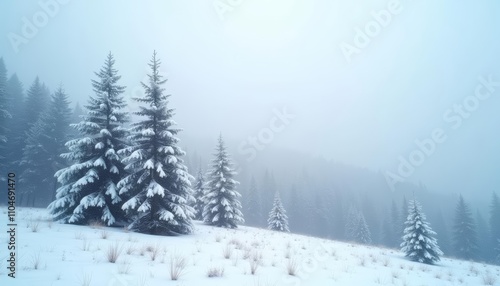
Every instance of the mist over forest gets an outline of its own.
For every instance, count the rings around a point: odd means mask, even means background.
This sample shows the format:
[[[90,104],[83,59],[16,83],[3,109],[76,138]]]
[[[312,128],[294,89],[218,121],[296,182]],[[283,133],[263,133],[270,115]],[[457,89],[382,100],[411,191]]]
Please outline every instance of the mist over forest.
[[[500,98],[500,39],[498,35],[500,5],[495,2],[460,2],[374,1],[360,5],[361,1],[241,1],[231,6],[223,1],[148,1],[147,5],[133,1],[46,1],[1,1],[0,6],[0,89],[2,175],[12,171],[19,177],[17,201],[19,206],[47,208],[64,185],[53,176],[71,166],[78,157],[59,157],[69,151],[67,141],[84,139],[84,125],[68,127],[85,121],[102,92],[99,88],[111,79],[98,73],[112,69],[123,100],[116,103],[125,119],[120,126],[128,130],[143,119],[140,97],[161,86],[173,128],[180,151],[176,153],[186,166],[191,186],[195,186],[197,174],[209,174],[220,135],[231,159],[246,225],[266,228],[275,196],[278,192],[288,215],[291,232],[347,241],[355,240],[347,231],[352,213],[363,216],[371,238],[360,243],[398,247],[410,200],[420,201],[445,255],[497,263],[498,215],[500,188],[499,164],[500,158],[499,114]],[[465,253],[456,246],[457,229],[463,215],[473,227],[475,254]],[[7,203],[7,197],[1,196],[0,203]],[[151,69],[157,59],[158,70]]]

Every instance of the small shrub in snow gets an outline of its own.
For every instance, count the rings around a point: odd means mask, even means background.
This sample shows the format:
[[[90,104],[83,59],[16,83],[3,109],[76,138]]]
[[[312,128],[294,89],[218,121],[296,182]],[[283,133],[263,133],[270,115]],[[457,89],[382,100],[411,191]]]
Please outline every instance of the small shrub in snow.
[[[31,221],[28,225],[28,226],[33,233],[35,233],[39,231],[39,222],[37,221]]]
[[[115,263],[120,255],[122,250],[121,246],[117,243],[114,244],[108,247],[108,249],[106,253],[106,257],[109,263]]]
[[[177,281],[184,272],[187,265],[187,262],[185,257],[178,255],[173,255],[172,257],[171,255],[170,266],[170,277],[172,281]]]
[[[287,271],[288,275],[293,276],[295,276],[297,274],[298,264],[296,260],[294,259],[288,259],[287,266]]]
[[[230,259],[232,255],[232,249],[230,245],[228,243],[223,249],[223,257],[226,259]]]
[[[224,268],[222,267],[212,267],[207,270],[207,277],[210,278],[219,277],[223,277],[224,275]]]
[[[31,267],[33,270],[37,270],[40,269],[41,264],[41,260],[40,253],[37,253],[33,255],[31,259]]]
[[[82,240],[82,251],[89,251],[90,247],[90,243],[86,238]]]
[[[83,275],[80,279],[80,285],[83,286],[90,286],[91,284],[92,279],[92,275],[91,273],[87,273]]]
[[[105,230],[102,230],[100,233],[100,238],[103,239],[107,239],[109,236],[109,232]]]
[[[151,259],[151,261],[155,261],[157,257],[161,250],[161,248],[159,244],[151,246],[150,246],[145,250],[147,250]]]

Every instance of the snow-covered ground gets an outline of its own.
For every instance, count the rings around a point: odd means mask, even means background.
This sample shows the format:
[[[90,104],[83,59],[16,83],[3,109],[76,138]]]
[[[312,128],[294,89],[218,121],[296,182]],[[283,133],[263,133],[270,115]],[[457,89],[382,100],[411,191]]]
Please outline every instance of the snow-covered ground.
[[[45,209],[17,209],[17,234],[18,258],[16,279],[7,277],[7,214],[5,208],[0,208],[0,222],[3,229],[0,234],[0,285],[82,285],[112,286],[175,285],[183,286],[194,285],[236,285],[240,286],[301,285],[494,285],[500,285],[500,267],[445,258],[437,265],[432,266],[408,261],[396,250],[357,245],[292,234],[286,234],[247,227],[232,230],[209,227],[196,222],[196,234],[177,237],[161,237],[128,232],[123,229],[114,228],[65,225],[51,222]],[[180,271],[179,280],[171,281],[171,267]],[[115,264],[108,261],[113,251],[119,252]],[[208,277],[210,273],[216,276],[222,272],[222,277]]]

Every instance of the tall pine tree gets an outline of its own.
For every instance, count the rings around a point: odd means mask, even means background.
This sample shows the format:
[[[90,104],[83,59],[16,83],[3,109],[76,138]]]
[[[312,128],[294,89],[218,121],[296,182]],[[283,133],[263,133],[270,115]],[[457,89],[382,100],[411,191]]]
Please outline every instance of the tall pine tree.
[[[86,108],[88,112],[81,122],[73,125],[83,137],[78,139],[68,141],[66,145],[71,152],[61,155],[74,164],[58,171],[55,175],[62,186],[58,188],[55,201],[51,203],[48,207],[55,219],[65,223],[86,224],[92,221],[99,221],[107,225],[121,224],[125,219],[121,206],[122,199],[118,193],[117,183],[124,175],[124,167],[117,152],[126,146],[125,137],[127,133],[123,126],[129,119],[124,109],[126,105],[122,95],[125,87],[118,85],[120,78],[118,71],[114,68],[115,60],[110,52],[103,66],[96,74],[97,79],[92,81],[95,96],[90,98]]]
[[[133,99],[138,102],[143,104],[135,114],[141,117],[141,120],[133,124],[131,136],[131,146],[119,152],[126,156],[123,160],[130,174],[119,183],[120,193],[132,197],[124,203],[123,208],[133,215],[133,222],[128,228],[133,231],[157,235],[174,235],[187,234],[193,231],[192,219],[194,215],[194,210],[189,204],[194,201],[190,181],[192,179],[181,157],[186,154],[178,145],[179,139],[175,136],[181,131],[175,127],[175,122],[172,118],[174,113],[173,109],[169,108],[168,97],[162,85],[166,82],[160,74],[160,62],[155,51],[149,64],[152,73],[148,75],[149,83],[141,83],[145,91],[143,97]]]
[[[3,58],[0,58],[0,171],[5,174],[7,172],[6,167],[8,166],[5,155],[7,151],[7,141],[9,129],[7,126],[8,120],[12,117],[8,110],[7,80],[7,71],[4,63]]]
[[[5,155],[7,164],[9,165],[9,170],[16,173],[20,173],[19,168],[19,164],[21,159],[22,149],[24,145],[25,136],[24,121],[23,117],[24,115],[24,95],[23,86],[16,74],[13,74],[7,82],[7,106],[11,116],[6,122],[9,127],[9,137],[7,142]]]
[[[288,218],[286,214],[286,211],[283,206],[280,197],[279,193],[277,192],[274,200],[273,207],[269,214],[268,223],[268,229],[277,231],[286,232],[290,232],[288,225]]]
[[[248,193],[248,197],[247,202],[245,209],[245,220],[247,225],[254,226],[261,226],[262,217],[262,213],[260,196],[260,192],[258,191],[256,182],[254,177],[252,176]]]
[[[426,220],[426,216],[422,211],[420,204],[416,200],[412,200],[409,204],[408,215],[405,223],[406,227],[404,231],[403,242],[401,245],[401,251],[405,253],[405,256],[414,261],[417,261],[423,263],[432,264],[440,260],[440,256],[443,255],[437,243],[437,241],[434,237],[436,234],[431,228],[429,224]]]
[[[460,196],[456,208],[455,212],[454,225],[454,237],[453,235],[454,247],[456,256],[465,259],[471,259],[476,258],[478,250],[476,229],[473,217],[469,207],[465,202],[462,196]]]
[[[209,171],[205,197],[204,196],[205,205],[203,213],[203,219],[205,223],[219,227],[232,228],[236,228],[238,223],[244,223],[243,215],[241,211],[242,206],[239,200],[241,196],[236,190],[237,181],[232,178],[237,174],[232,170],[232,165],[221,135],[218,140],[215,157],[212,162],[211,167]]]
[[[205,191],[205,181],[204,174],[203,174],[201,166],[200,166],[198,170],[198,172],[194,188],[194,195],[195,201],[193,205],[194,211],[195,212],[194,219],[198,220],[202,220],[203,218],[203,208],[205,204],[203,200],[204,195]]]
[[[48,110],[44,112],[27,133],[26,144],[23,150],[23,154],[21,164],[23,167],[23,173],[21,177],[21,181],[24,185],[24,189],[28,191],[32,201],[31,205],[34,206],[34,199],[36,196],[38,204],[45,205],[54,199],[56,183],[54,176],[55,172],[63,167],[67,166],[67,162],[59,156],[64,150],[64,144],[67,140],[70,112],[68,98],[61,87],[54,94],[51,99]]]

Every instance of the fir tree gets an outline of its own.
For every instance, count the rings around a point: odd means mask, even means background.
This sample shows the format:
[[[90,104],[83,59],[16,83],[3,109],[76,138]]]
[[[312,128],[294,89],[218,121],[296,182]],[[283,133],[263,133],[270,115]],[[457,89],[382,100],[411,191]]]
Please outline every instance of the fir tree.
[[[277,231],[286,232],[290,232],[288,225],[288,218],[286,214],[286,211],[283,206],[278,192],[277,192],[274,200],[273,207],[269,214],[268,223],[268,229]]]
[[[390,247],[397,247],[399,243],[399,239],[398,239],[400,232],[401,227],[400,224],[400,212],[395,202],[392,201],[390,212],[386,216],[383,228],[383,236],[384,244]]]
[[[371,233],[367,224],[364,216],[363,213],[359,212],[357,216],[357,220],[356,227],[354,233],[354,240],[357,242],[365,244],[369,244],[372,242]]]
[[[62,88],[59,88],[52,97],[48,110],[44,112],[27,133],[26,144],[23,150],[21,165],[23,166],[23,172],[20,181],[24,183],[24,189],[34,201],[35,195],[38,202],[44,204],[52,200],[55,192],[56,182],[53,175],[55,171],[67,165],[67,162],[59,156],[64,150],[64,143],[68,140],[67,135],[70,113],[68,98]]]
[[[195,211],[194,219],[198,220],[202,220],[203,218],[203,208],[205,204],[203,200],[204,195],[205,191],[205,180],[201,167],[199,167],[198,173],[196,179],[194,190],[194,195],[195,201],[193,205],[194,213]]]
[[[248,193],[248,201],[246,206],[245,219],[248,225],[255,226],[261,226],[262,217],[262,213],[260,195],[259,191],[257,189],[255,178],[252,176]]]
[[[496,193],[493,193],[490,208],[490,214],[489,223],[491,234],[491,248],[493,248],[497,250],[492,252],[492,258],[495,259],[500,256],[500,248],[495,248],[495,247],[500,239],[500,200]]]
[[[345,227],[345,238],[350,241],[354,241],[356,238],[356,232],[357,226],[359,222],[359,212],[355,206],[351,205],[348,210],[345,222],[346,222]]]
[[[128,228],[133,231],[157,235],[174,235],[187,234],[193,231],[192,219],[194,215],[194,210],[189,204],[194,201],[190,181],[192,179],[181,157],[186,153],[178,146],[179,140],[176,136],[181,130],[176,128],[173,119],[174,110],[169,107],[168,96],[162,86],[166,82],[160,74],[160,61],[154,52],[150,64],[151,70],[148,83],[141,83],[145,91],[143,97],[133,99],[143,104],[135,114],[141,117],[140,121],[133,124],[131,136],[131,146],[119,152],[127,156],[123,160],[130,174],[119,182],[120,194],[132,197],[124,203],[123,208],[133,216],[133,222]]]
[[[482,215],[479,210],[477,210],[476,215],[477,230],[478,244],[478,253],[477,257],[482,259],[484,261],[491,259],[491,253],[490,255],[491,249],[491,237],[489,229],[486,221]]]
[[[237,181],[232,178],[236,175],[232,168],[232,164],[223,141],[222,136],[220,136],[217,145],[215,157],[212,162],[208,177],[209,180],[206,185],[206,193],[204,199],[205,203],[203,214],[203,219],[205,223],[219,227],[232,228],[236,228],[238,223],[244,223],[243,215],[241,211],[241,204],[239,200],[240,195],[236,190]]]
[[[8,136],[9,128],[7,128],[8,119],[10,119],[11,115],[8,110],[7,80],[7,71],[4,63],[3,58],[0,58],[0,169],[4,174],[6,171],[7,163],[4,155],[7,151],[6,148],[7,140]]]
[[[459,257],[465,259],[471,259],[475,258],[478,250],[476,229],[473,217],[468,205],[465,202],[462,196],[460,196],[455,212],[454,225],[454,244],[455,254]]]
[[[13,74],[7,82],[7,106],[12,118],[5,121],[10,130],[9,131],[9,137],[7,142],[5,155],[7,164],[8,164],[11,171],[16,173],[20,173],[19,166],[20,161],[25,139],[24,118],[23,120],[24,112],[24,95],[23,86],[16,74]]]
[[[24,118],[23,125],[23,130],[29,130],[35,123],[39,119],[40,115],[44,112],[47,105],[48,105],[50,94],[47,87],[36,76],[36,78],[28,90],[26,100],[24,107],[24,111],[23,118]]]
[[[401,250],[406,254],[404,255],[414,261],[417,261],[423,263],[432,264],[440,260],[440,256],[443,254],[438,246],[437,241],[434,237],[436,234],[431,228],[429,224],[426,220],[426,217],[422,210],[420,205],[415,199],[409,202],[408,216],[405,223],[406,227],[404,231],[403,242],[401,245]]]
[[[96,73],[97,79],[92,81],[95,96],[90,98],[86,107],[88,111],[82,122],[71,125],[78,130],[82,138],[71,140],[66,143],[70,152],[61,156],[74,164],[59,170],[55,175],[62,186],[58,188],[55,201],[50,204],[48,208],[55,219],[65,223],[86,224],[92,221],[99,221],[107,225],[121,224],[125,219],[124,213],[121,209],[122,198],[118,193],[117,183],[124,175],[124,168],[117,151],[126,147],[125,137],[127,133],[123,127],[129,118],[124,110],[126,105],[122,95],[125,87],[118,85],[120,77],[114,66],[115,60],[110,52],[101,70]]]

